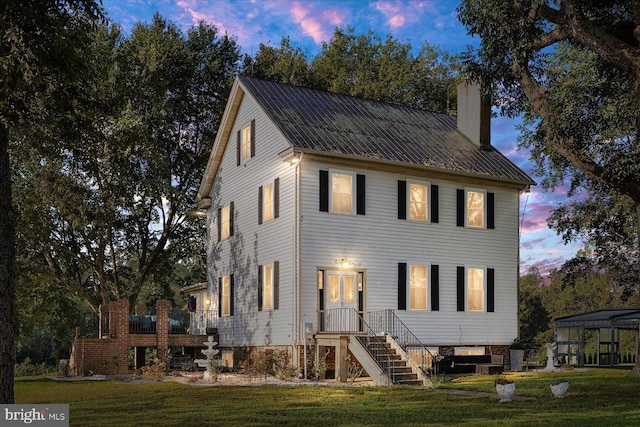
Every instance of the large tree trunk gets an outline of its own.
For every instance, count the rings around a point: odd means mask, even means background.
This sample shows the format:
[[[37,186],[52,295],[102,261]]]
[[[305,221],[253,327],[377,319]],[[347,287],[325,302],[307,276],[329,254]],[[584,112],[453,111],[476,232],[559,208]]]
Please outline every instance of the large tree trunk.
[[[8,147],[9,135],[7,127],[0,120],[0,404],[14,404],[14,374],[15,352],[13,308],[15,291],[15,222],[12,204],[10,167]]]

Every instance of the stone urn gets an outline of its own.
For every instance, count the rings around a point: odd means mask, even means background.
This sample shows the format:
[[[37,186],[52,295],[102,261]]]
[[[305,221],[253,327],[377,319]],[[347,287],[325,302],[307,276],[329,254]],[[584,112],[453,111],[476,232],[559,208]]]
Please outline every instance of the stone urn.
[[[567,391],[569,386],[569,383],[565,381],[562,382],[549,384],[551,385],[550,386],[551,391],[556,398],[563,398]]]
[[[496,391],[500,399],[499,403],[504,403],[511,402],[515,391],[515,383],[509,380],[503,379],[497,379],[495,383]]]

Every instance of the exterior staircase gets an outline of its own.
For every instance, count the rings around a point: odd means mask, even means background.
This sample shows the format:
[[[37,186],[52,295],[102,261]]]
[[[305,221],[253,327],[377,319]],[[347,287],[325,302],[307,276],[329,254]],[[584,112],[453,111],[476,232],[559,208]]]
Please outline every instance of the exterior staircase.
[[[378,328],[374,329],[369,326],[359,313],[352,309],[337,309],[329,313],[328,319],[340,319],[341,321],[330,325],[333,330],[349,336],[348,348],[376,384],[380,386],[392,385],[421,386],[432,386],[426,371],[427,361],[431,362],[431,355],[392,311],[383,312],[383,316],[373,314],[370,318],[376,320]],[[416,354],[422,363],[415,363]],[[410,352],[413,357],[409,357]]]
[[[408,364],[408,360],[401,354],[394,349],[389,342],[380,340],[370,341],[369,345],[372,351],[386,355],[386,360],[383,364],[382,368],[389,374],[391,382],[396,385],[415,386],[423,386],[424,384],[423,380],[419,378],[417,373]]]

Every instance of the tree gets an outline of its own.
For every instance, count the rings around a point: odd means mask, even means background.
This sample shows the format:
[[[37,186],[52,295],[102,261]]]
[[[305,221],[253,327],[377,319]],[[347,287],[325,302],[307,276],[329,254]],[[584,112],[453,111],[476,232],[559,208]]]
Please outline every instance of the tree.
[[[321,52],[311,62],[311,78],[317,88],[334,92],[434,111],[448,113],[455,109],[456,91],[456,81],[458,68],[456,58],[425,42],[416,57],[412,52],[412,46],[408,43],[402,43],[388,35],[383,42],[380,37],[371,31],[364,34],[357,35],[351,26],[345,30],[336,29],[330,43],[323,43]]]
[[[630,262],[636,278],[640,277],[640,172],[638,132],[640,128],[640,2],[636,0],[558,0],[552,1],[526,0],[464,0],[459,8],[460,18],[471,34],[480,36],[481,44],[476,61],[471,54],[467,56],[468,69],[473,76],[486,82],[492,78],[499,102],[508,115],[522,115],[524,126],[521,144],[531,149],[532,157],[546,177],[544,184],[552,188],[568,176],[572,182],[571,190],[586,189],[597,195],[605,194],[609,200],[627,200],[607,210],[607,218],[619,213],[633,218],[633,230],[625,241],[633,241],[632,247],[620,246],[620,258]],[[565,208],[551,221],[565,227],[579,224],[567,219],[568,214],[582,215],[579,205],[572,205],[575,211]],[[595,249],[599,255],[613,246],[600,239]],[[604,229],[597,226],[592,229],[595,234]]]
[[[314,87],[313,83],[310,76],[310,69],[306,55],[300,48],[295,48],[290,45],[290,41],[288,37],[283,37],[279,48],[275,48],[271,46],[261,43],[255,57],[245,56],[243,66],[244,73],[248,76],[276,82],[301,86]]]
[[[550,329],[550,315],[544,303],[545,297],[545,287],[544,280],[537,269],[534,267],[526,274],[520,277],[518,301],[519,307],[519,337],[522,342],[535,344],[539,346],[543,342],[548,342],[550,337],[544,333]]]
[[[215,27],[202,23],[184,33],[157,14],[150,24],[136,24],[129,37],[123,37],[117,27],[102,27],[94,35],[93,43],[86,51],[89,68],[84,96],[77,100],[74,112],[42,129],[26,134],[25,138],[56,139],[63,141],[60,148],[41,153],[23,149],[16,139],[25,164],[20,177],[31,190],[23,196],[36,198],[37,208],[27,200],[24,204],[24,219],[38,225],[40,240],[32,253],[33,265],[46,264],[46,284],[83,300],[96,314],[107,302],[127,297],[133,305],[142,291],[154,299],[171,295],[166,278],[171,277],[189,240],[202,241],[202,225],[186,220],[186,213],[195,197],[230,89],[240,56],[234,38],[220,35]]]
[[[13,215],[10,160],[8,148],[10,132],[19,122],[34,123],[46,119],[37,105],[43,91],[60,85],[81,75],[83,68],[81,53],[86,41],[84,37],[85,32],[94,22],[103,18],[103,12],[94,0],[62,0],[54,2],[43,0],[32,0],[27,2],[16,0],[5,0],[0,12],[3,31],[0,43],[0,125],[0,403],[14,403],[13,383],[15,356],[13,317],[14,310],[13,303],[15,292],[15,219]],[[53,114],[58,110],[45,113]]]

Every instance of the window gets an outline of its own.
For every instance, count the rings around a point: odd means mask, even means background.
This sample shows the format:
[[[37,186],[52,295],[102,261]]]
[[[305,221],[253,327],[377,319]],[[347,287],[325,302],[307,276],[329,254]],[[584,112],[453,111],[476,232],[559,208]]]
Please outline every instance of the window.
[[[242,129],[237,131],[237,144],[236,148],[237,160],[237,165],[239,166],[247,161],[251,158],[255,156],[255,120],[251,120],[250,124]]]
[[[484,283],[485,273],[484,269],[472,268],[467,268],[467,310],[472,311],[484,311]]]
[[[422,183],[418,182],[408,182],[404,180],[398,180],[398,219],[420,221],[435,223],[439,223],[439,186],[435,184]]]
[[[219,231],[220,240],[230,237],[231,233],[231,213],[230,204],[221,208],[219,215]]]
[[[467,268],[463,266],[457,266],[457,311],[484,311],[488,313],[495,311],[495,270],[492,268]]]
[[[230,276],[223,276],[221,279],[221,317],[231,316],[231,283]]]
[[[242,152],[241,161],[244,162],[251,158],[251,130],[250,126],[248,126],[244,128],[243,127],[242,131],[241,154]]]
[[[427,221],[427,186],[425,185],[410,183],[409,186],[409,203],[410,219],[413,220],[423,221]]]
[[[339,172],[320,170],[319,193],[320,211],[342,214],[352,214],[365,215],[365,175],[361,175],[348,172]]]
[[[269,264],[262,267],[263,271],[262,273],[263,279],[263,302],[262,309],[267,310],[273,309],[273,265]]]
[[[454,355],[467,356],[472,356],[485,355],[485,348],[483,347],[455,347],[454,351]]]
[[[275,261],[271,264],[259,265],[258,268],[258,311],[267,310],[278,310],[279,306],[279,261]]]
[[[335,173],[331,175],[331,185],[332,197],[331,212],[350,214],[353,212],[353,175]]]
[[[457,226],[464,227],[494,229],[494,201],[495,197],[494,193],[484,191],[475,189],[457,189]]]
[[[471,227],[483,228],[485,224],[485,193],[474,191],[467,191],[466,202],[466,226]]]
[[[427,310],[427,266],[420,266],[410,265],[410,309],[415,310]]]
[[[272,183],[259,187],[258,204],[258,223],[261,224],[279,217],[279,178],[276,178]]]

